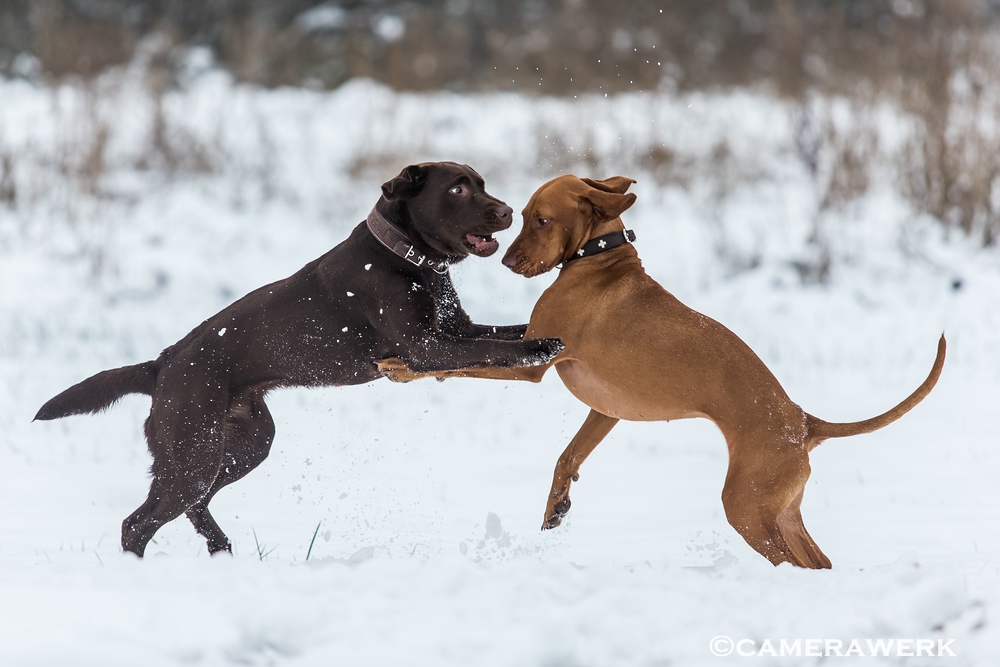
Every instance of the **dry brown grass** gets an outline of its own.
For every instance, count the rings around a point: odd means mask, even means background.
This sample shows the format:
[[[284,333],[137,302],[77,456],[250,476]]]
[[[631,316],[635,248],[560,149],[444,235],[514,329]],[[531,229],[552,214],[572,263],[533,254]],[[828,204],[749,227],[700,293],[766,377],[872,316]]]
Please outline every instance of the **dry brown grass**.
[[[870,124],[865,124],[863,112],[855,115],[861,119],[849,130],[840,130],[831,122],[827,122],[824,129],[823,145],[830,156],[830,166],[820,203],[820,211],[843,209],[847,205],[867,193],[871,184],[873,162],[879,157],[879,147],[878,134]]]
[[[879,91],[888,87],[927,88],[933,98],[950,70],[952,53],[964,49],[964,34],[973,38],[996,26],[999,11],[977,0],[873,0],[869,2],[813,0],[734,0],[725,3],[594,0],[433,0],[417,3],[395,0],[378,3],[322,3],[317,0],[220,0],[210,3],[165,3],[154,0],[36,0],[13,0],[0,11],[1,42],[17,43],[25,22],[30,26],[32,49],[50,75],[92,75],[109,65],[128,62],[144,35],[169,31],[179,44],[206,44],[239,80],[269,85],[319,85],[332,88],[353,77],[367,76],[404,90],[515,90],[556,95],[657,89],[666,84],[688,90],[767,83],[782,95],[797,97],[814,88],[851,94],[859,86]],[[338,17],[333,23],[308,25],[309,10],[323,4]]]
[[[940,50],[935,59],[942,71],[936,76],[935,83],[925,91],[915,91],[904,100],[914,117],[914,132],[900,160],[901,189],[918,208],[941,220],[947,225],[978,238],[984,245],[994,245],[1000,238],[1000,103],[996,85],[1000,77],[1000,56],[993,42],[967,36],[959,44],[946,47],[940,40],[931,46]]]
[[[27,18],[32,34],[32,52],[39,60],[47,75],[58,78],[70,75],[92,77],[110,66],[124,64],[131,58],[135,44],[135,37],[121,21],[109,20],[108,16],[95,16],[81,11],[74,3],[57,0],[34,0],[27,9]]]

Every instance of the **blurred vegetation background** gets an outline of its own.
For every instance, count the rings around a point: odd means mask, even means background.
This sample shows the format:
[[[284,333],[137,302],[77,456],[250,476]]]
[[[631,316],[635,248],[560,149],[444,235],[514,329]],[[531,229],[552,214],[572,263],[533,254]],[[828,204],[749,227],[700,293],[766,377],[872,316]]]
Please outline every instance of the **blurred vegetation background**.
[[[504,90],[551,96],[652,91],[667,93],[747,87],[806,105],[814,95],[845,98],[862,110],[887,101],[915,122],[901,167],[901,189],[917,208],[992,245],[1000,238],[1000,144],[993,119],[1000,117],[996,91],[1000,82],[1000,0],[657,0],[429,0],[421,2],[398,0],[5,0],[0,5],[0,74],[50,83],[91,81],[105,70],[131,62],[145,43],[151,88],[156,95],[180,85],[184,60],[195,46],[210,50],[215,64],[229,71],[237,81],[261,85],[332,89],[355,77],[369,77],[397,90],[474,92]],[[866,161],[879,150],[877,132],[861,129],[840,137],[833,126],[803,129],[802,158],[810,163],[809,132],[817,133],[835,156],[829,197],[848,199],[867,188]],[[672,155],[654,148],[647,159],[667,163]]]
[[[370,77],[401,90],[516,90],[561,95],[601,90],[611,92],[672,86],[684,90],[765,83],[782,95],[800,95],[811,87],[851,94],[878,87],[939,97],[949,74],[975,57],[984,36],[992,36],[1000,17],[999,0],[665,0],[427,0],[420,2],[400,0],[5,0],[0,6],[0,71],[10,75],[26,73],[31,55],[46,77],[93,76],[108,67],[128,62],[141,39],[155,32],[168,38],[173,47],[204,45],[240,80],[269,86],[292,85],[333,88],[354,77]]]

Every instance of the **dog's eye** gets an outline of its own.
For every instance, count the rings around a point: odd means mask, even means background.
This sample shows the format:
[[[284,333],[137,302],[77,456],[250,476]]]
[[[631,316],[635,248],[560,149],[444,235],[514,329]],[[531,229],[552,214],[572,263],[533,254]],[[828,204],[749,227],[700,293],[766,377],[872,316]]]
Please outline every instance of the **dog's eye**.
[[[464,192],[464,188],[460,185],[456,185],[449,190],[449,193],[456,195],[460,195]]]
[[[543,227],[549,224],[551,220],[547,218],[538,218],[536,222],[538,227]]]

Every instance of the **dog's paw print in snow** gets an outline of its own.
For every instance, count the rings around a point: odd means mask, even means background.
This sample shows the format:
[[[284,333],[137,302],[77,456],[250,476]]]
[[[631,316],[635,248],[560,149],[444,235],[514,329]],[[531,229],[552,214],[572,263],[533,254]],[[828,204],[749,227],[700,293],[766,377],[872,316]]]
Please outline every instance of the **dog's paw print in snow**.
[[[462,555],[469,556],[475,563],[505,561],[509,559],[540,553],[542,548],[540,544],[532,545],[523,543],[524,541],[504,530],[499,516],[493,512],[489,512],[486,517],[484,536],[480,539],[469,539],[462,541],[459,545],[459,550]]]

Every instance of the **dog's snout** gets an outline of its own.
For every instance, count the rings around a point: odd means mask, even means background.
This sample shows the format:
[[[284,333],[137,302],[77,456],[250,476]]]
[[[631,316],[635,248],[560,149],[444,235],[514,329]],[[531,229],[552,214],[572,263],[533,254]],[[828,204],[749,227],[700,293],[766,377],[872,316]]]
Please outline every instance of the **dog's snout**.
[[[519,258],[517,252],[512,249],[508,251],[505,255],[502,260],[502,264],[506,267],[512,269],[516,267],[519,262]]]
[[[498,217],[503,221],[508,222],[512,219],[513,210],[509,205],[504,205],[498,208],[497,213]]]

